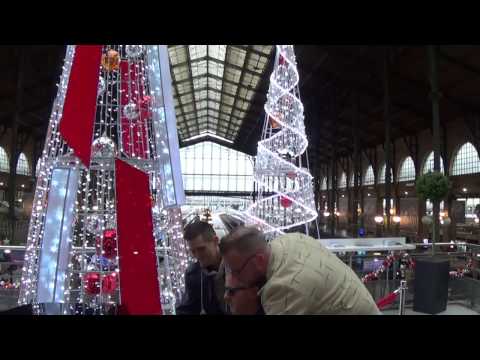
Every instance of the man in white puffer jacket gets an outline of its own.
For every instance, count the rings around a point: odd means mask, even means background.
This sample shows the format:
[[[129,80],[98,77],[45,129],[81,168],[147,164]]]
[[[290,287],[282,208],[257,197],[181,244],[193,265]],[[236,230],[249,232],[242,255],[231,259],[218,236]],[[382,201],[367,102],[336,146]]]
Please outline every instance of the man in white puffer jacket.
[[[220,241],[220,249],[228,272],[249,287],[259,287],[258,293],[264,310],[267,315],[280,314],[301,315],[376,315],[380,313],[370,293],[355,273],[335,255],[321,245],[319,241],[300,233],[295,233],[282,235],[267,244],[264,234],[255,228],[251,227],[239,227]]]

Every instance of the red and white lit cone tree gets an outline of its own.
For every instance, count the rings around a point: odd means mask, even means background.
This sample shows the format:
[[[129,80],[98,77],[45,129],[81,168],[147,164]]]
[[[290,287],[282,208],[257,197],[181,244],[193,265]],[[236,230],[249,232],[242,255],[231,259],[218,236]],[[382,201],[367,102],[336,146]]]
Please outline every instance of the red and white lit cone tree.
[[[179,152],[167,49],[165,45],[78,45],[67,47],[65,62],[50,120],[44,149],[37,167],[37,183],[29,231],[19,304],[33,303],[38,312],[47,314],[105,313],[113,306],[120,305],[121,312],[128,314],[149,314],[174,313],[174,305],[183,287],[183,274],[187,264],[187,255],[182,235],[180,207],[184,202],[184,192],[181,178]],[[157,249],[162,260],[158,262]]]
[[[313,178],[309,171],[306,151],[308,144],[305,132],[304,119],[304,107],[300,100],[298,87],[299,77],[293,45],[276,45],[277,50],[273,73],[270,78],[270,84],[265,107],[266,116],[261,139],[258,144],[254,175],[258,188],[258,194],[257,201],[252,204],[247,211],[247,223],[255,224],[267,233],[281,234],[284,230],[302,225],[316,220],[317,216],[314,203]]]

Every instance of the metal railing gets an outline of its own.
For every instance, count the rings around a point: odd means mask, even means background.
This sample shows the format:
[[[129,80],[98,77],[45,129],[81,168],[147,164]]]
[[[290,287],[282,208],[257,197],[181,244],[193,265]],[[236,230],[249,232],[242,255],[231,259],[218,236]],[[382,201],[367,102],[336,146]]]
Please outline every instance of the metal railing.
[[[474,259],[469,276],[458,278],[451,278],[449,284],[449,302],[459,304],[480,313],[480,271],[478,267],[480,260],[480,245],[460,242],[440,243],[435,244],[439,251],[436,251],[436,256],[448,259],[452,269],[464,267],[469,259]],[[410,269],[399,269],[397,262],[393,262],[392,266],[387,268],[379,279],[370,281],[365,284],[376,301],[399,289],[399,297],[386,309],[391,310],[398,310],[398,314],[405,314],[405,309],[412,307],[415,290],[414,283],[414,271]],[[381,252],[373,251],[360,254],[354,252],[338,255],[345,263],[350,265],[360,278],[370,271],[364,266],[366,262],[376,259],[382,263],[386,256],[396,253],[408,253],[413,260],[430,256],[432,244],[415,244],[415,250],[397,251],[385,251]],[[12,253],[17,252],[21,253],[25,250],[25,246],[8,246],[0,245],[0,282],[5,274],[15,282],[19,282],[21,277],[22,261],[17,258],[10,261],[2,261],[2,254],[6,251]],[[0,287],[0,311],[15,306],[18,295],[18,288],[4,289]],[[85,254],[95,254],[95,247],[74,247],[73,251]],[[156,247],[157,255],[160,261],[165,254],[164,247]],[[10,268],[10,274],[8,270],[11,265],[17,268]]]

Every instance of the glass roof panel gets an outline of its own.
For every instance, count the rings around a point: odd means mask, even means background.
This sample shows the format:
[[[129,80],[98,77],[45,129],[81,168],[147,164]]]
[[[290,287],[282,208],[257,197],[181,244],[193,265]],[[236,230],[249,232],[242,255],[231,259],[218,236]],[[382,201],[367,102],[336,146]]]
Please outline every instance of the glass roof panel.
[[[197,101],[196,106],[197,110],[199,110],[207,107],[207,100],[203,100],[198,102]]]
[[[193,85],[195,90],[197,91],[206,87],[207,85],[207,78],[205,77],[201,77],[203,78],[199,78],[193,79]]]
[[[181,63],[185,63],[187,60],[187,53],[185,47],[181,45],[176,45],[178,46],[173,46],[169,48],[169,54],[170,60],[172,65],[176,65]]]
[[[209,90],[208,93],[208,98],[212,100],[218,101],[218,103],[221,99],[221,95],[222,96],[220,92],[215,91],[211,90]]]
[[[194,111],[193,113],[185,114],[185,119],[187,120],[191,120],[196,118]]]
[[[210,61],[208,63],[208,73],[214,75],[214,76],[223,77],[224,69],[224,65],[216,62]]]
[[[246,88],[240,87],[238,94],[239,97],[248,101],[250,101],[254,94],[254,91],[250,90]]]
[[[224,92],[229,94],[235,96],[237,92],[238,86],[230,84],[225,82],[223,88],[223,90]]]
[[[225,60],[226,49],[226,45],[208,45],[208,56],[218,60],[223,61]]]
[[[265,70],[274,49],[273,45],[169,45],[168,49],[171,65],[174,101],[181,141],[198,134],[197,121],[201,121],[201,131],[206,131],[207,125],[213,134],[221,132],[223,137],[235,138],[244,120],[251,101],[254,97],[261,77],[266,76]]]
[[[205,75],[207,72],[207,62],[206,60],[202,60],[200,61],[194,62],[191,64],[192,74],[193,77],[199,77],[197,76]]]
[[[240,79],[241,73],[241,71],[235,68],[233,68],[227,65],[225,68],[225,79],[230,81],[233,82],[238,83]]]
[[[218,110],[220,106],[221,105],[217,102],[212,101],[208,101],[208,107],[214,109]]]
[[[208,79],[208,87],[212,89],[221,90],[222,88],[222,81],[218,79],[210,77]]]
[[[252,48],[256,51],[263,53],[266,55],[270,55],[273,49],[273,46],[271,45],[253,45]]]
[[[225,113],[221,113],[220,112],[219,117],[221,120],[229,121],[230,119],[230,115],[224,114]]]
[[[183,94],[192,92],[192,87],[190,83],[191,82],[185,82],[177,85],[178,94],[181,95]]]
[[[232,115],[238,117],[238,118],[242,118],[244,116],[245,112],[238,110],[234,109],[232,113]]]
[[[227,61],[231,64],[239,67],[243,67],[245,59],[246,54],[246,50],[237,47],[231,46],[228,53],[227,57]]]
[[[247,110],[249,103],[249,102],[241,100],[242,99],[237,99],[236,103],[236,107],[243,110]]]
[[[268,57],[257,55],[259,54],[252,53],[247,63],[247,68],[259,74],[261,74],[266,65],[268,61]]]
[[[180,66],[173,67],[173,71],[175,79],[176,82],[181,81],[189,78],[189,71],[188,66],[184,65]]]
[[[193,101],[193,97],[191,93],[187,94],[182,96],[180,96],[180,101],[183,103],[181,104],[186,104],[191,102]]]
[[[205,57],[207,54],[207,45],[189,45],[188,47],[189,49],[190,57],[192,61],[197,59]]]
[[[260,79],[260,77],[246,72],[242,80],[242,85],[249,88],[254,88],[257,86]]]
[[[224,94],[222,98],[222,101],[226,104],[232,106],[233,106],[235,98],[232,96],[231,96]]]
[[[232,106],[225,105],[221,105],[220,110],[224,113],[229,114],[231,113],[233,108],[232,107]]]
[[[205,100],[207,99],[207,90],[202,90],[198,92],[195,92],[195,99],[196,101]]]

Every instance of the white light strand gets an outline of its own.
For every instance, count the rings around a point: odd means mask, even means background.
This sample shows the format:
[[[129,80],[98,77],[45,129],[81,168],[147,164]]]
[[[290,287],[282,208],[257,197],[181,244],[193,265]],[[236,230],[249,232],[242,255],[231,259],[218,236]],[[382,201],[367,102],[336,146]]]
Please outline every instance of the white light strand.
[[[155,241],[165,245],[168,261],[163,261],[159,275],[162,295],[169,304],[163,313],[175,314],[175,304],[184,288],[184,273],[188,264],[188,257],[183,239],[181,213],[179,208],[165,207],[163,203],[165,192],[172,193],[179,191],[168,177],[172,175],[172,169],[160,164],[171,163],[170,155],[179,149],[171,148],[165,133],[167,129],[157,124],[165,121],[165,102],[159,86],[151,84],[152,70],[155,79],[162,80],[159,75],[158,46],[128,45],[104,45],[103,50],[102,65],[99,71],[99,86],[97,96],[97,107],[92,140],[92,158],[89,169],[85,169],[60,137],[59,127],[75,50],[75,46],[68,46],[64,66],[50,120],[44,149],[36,170],[37,182],[26,248],[25,263],[23,268],[19,304],[32,303],[37,314],[43,312],[42,308],[36,303],[40,254],[46,221],[46,212],[50,191],[56,185],[51,182],[54,168],[80,169],[79,183],[75,204],[73,233],[69,240],[71,247],[64,287],[63,314],[107,313],[121,302],[121,283],[116,233],[117,227],[114,159],[119,158],[149,174],[151,180],[152,208]],[[122,63],[129,70],[122,74]],[[131,77],[134,70],[136,78]]]
[[[258,199],[246,210],[247,224],[255,224],[266,233],[281,234],[284,230],[314,221],[318,215],[315,208],[313,186],[313,178],[307,166],[302,168],[302,158],[308,146],[308,141],[305,134],[304,119],[304,107],[299,98],[298,84],[299,79],[293,45],[277,45],[277,55],[273,72],[270,78],[270,85],[265,106],[266,117],[261,140],[258,145],[254,176],[256,182],[258,186]]]

